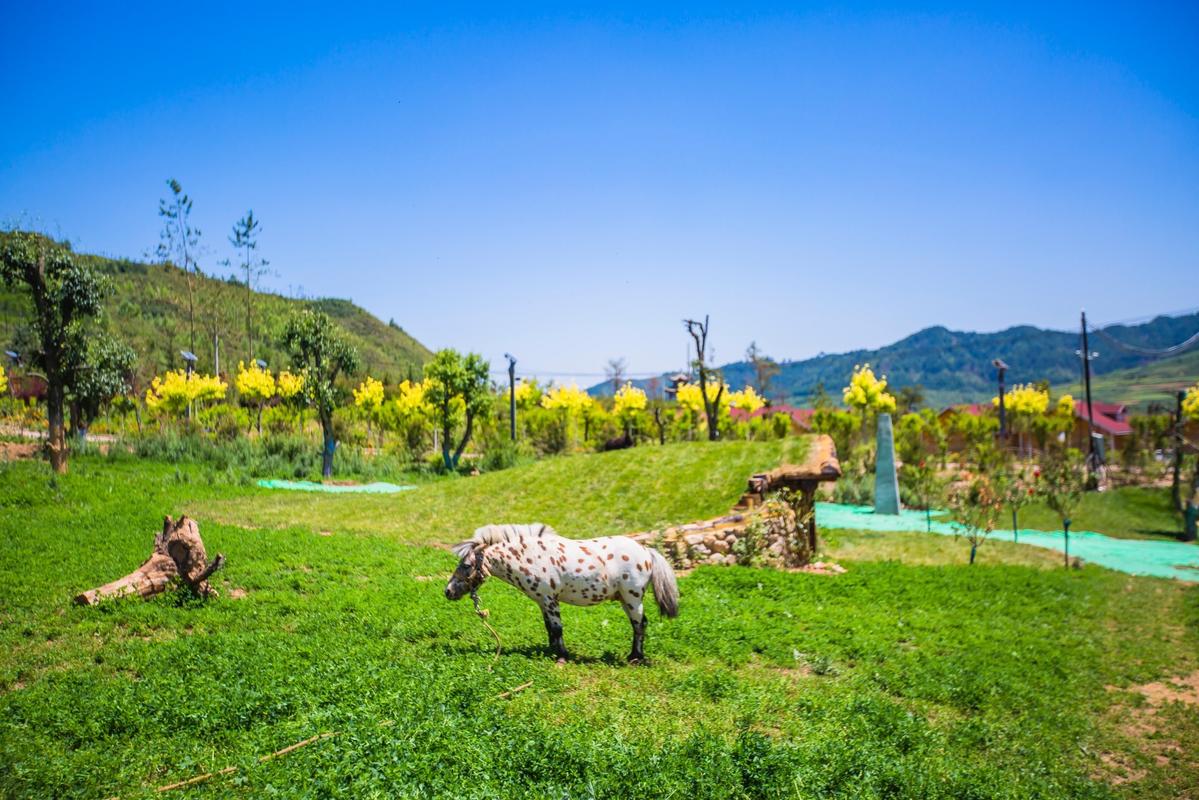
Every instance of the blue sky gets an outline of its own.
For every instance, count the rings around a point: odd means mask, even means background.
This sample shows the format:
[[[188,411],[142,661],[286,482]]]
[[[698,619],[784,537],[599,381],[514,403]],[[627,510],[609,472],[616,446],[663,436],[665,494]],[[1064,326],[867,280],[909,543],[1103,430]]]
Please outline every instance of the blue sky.
[[[280,292],[349,297],[429,344],[482,352],[498,368],[506,350],[539,373],[600,373],[607,358],[623,356],[634,373],[674,369],[687,355],[681,318],[709,313],[717,361],[735,360],[753,339],[778,359],[878,346],[933,324],[990,331],[1020,323],[1072,328],[1081,306],[1096,320],[1126,319],[1194,306],[1199,265],[1199,7],[1193,4],[977,4],[965,13],[950,6],[874,4],[780,8],[691,5],[521,6],[437,4],[435,9],[251,4],[217,6],[7,4],[0,70],[7,119],[0,126],[0,222],[40,226],[89,251],[140,257],[158,242],[157,203],[172,176],[190,192],[209,250],[204,267],[230,255],[224,236],[250,207],[263,222],[262,251],[277,271],[268,284]]]

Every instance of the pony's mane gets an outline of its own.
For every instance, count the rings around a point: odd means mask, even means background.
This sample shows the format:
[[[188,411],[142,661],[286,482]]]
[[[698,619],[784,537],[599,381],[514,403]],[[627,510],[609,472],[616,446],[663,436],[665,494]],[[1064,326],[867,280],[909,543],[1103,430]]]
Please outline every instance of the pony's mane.
[[[452,548],[452,552],[459,558],[464,558],[477,548],[525,538],[536,538],[544,536],[557,536],[556,530],[542,523],[532,523],[530,524],[513,524],[487,525],[477,529],[471,539],[459,543]]]

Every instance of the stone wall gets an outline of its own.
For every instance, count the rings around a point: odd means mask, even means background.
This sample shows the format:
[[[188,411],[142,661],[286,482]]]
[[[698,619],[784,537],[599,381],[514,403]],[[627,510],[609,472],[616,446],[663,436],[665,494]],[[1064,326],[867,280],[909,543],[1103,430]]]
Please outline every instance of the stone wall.
[[[790,506],[778,500],[767,500],[751,509],[713,519],[630,535],[637,541],[657,549],[670,560],[676,569],[686,569],[705,564],[737,564],[783,568],[803,566],[813,558],[804,526],[796,524],[796,513]]]

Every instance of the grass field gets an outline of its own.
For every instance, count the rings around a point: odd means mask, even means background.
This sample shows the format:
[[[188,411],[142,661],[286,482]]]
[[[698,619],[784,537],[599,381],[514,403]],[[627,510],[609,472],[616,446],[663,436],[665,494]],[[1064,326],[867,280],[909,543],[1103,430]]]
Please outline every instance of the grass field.
[[[1072,521],[1072,530],[1085,530],[1103,533],[1116,538],[1177,539],[1183,534],[1182,516],[1172,508],[1169,489],[1132,487],[1122,487],[1099,493],[1085,493]],[[1019,517],[1020,526],[1041,530],[1061,530],[1060,518],[1042,502],[1037,502],[1022,510]],[[1010,513],[1001,519],[1001,525],[1010,524]]]
[[[649,667],[624,666],[630,631],[618,606],[565,610],[566,639],[577,659],[559,667],[546,655],[540,614],[510,587],[489,582],[481,592],[505,647],[501,658],[467,602],[450,604],[441,593],[455,559],[441,548],[485,521],[540,519],[571,535],[616,533],[718,514],[734,502],[749,472],[776,464],[792,442],[695,444],[548,460],[475,478],[442,480],[392,497],[299,495],[246,488],[202,467],[120,459],[79,458],[68,477],[53,481],[41,463],[0,465],[0,795],[7,797],[151,797],[156,787],[231,765],[238,771],[180,791],[193,797],[1176,797],[1199,792],[1199,725],[1192,705],[1150,703],[1136,687],[1199,671],[1199,587],[1088,568],[1067,572],[1032,548],[989,543],[984,564],[966,567],[960,542],[921,535],[829,532],[824,549],[849,569],[843,576],[822,576],[733,567],[701,568],[681,579],[682,613],[677,620],[649,619]],[[227,554],[221,597],[201,604],[177,594],[79,609],[68,604],[73,593],[127,573],[144,558],[163,515],[185,509],[199,520],[209,550]],[[320,733],[337,734],[265,764],[258,757]]]

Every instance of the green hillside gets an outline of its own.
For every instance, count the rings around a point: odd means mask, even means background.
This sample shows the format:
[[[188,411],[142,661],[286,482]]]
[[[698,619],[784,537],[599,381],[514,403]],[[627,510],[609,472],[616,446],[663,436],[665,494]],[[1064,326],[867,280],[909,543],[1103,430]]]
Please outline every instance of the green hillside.
[[[246,292],[244,284],[235,280],[201,276],[195,279],[195,345],[191,346],[188,319],[188,292],[186,275],[175,266],[88,255],[80,256],[110,279],[111,288],[102,325],[138,353],[137,379],[141,384],[170,367],[182,366],[179,350],[194,349],[200,370],[213,371],[215,333],[219,338],[220,369],[224,374],[234,371],[239,360],[250,360],[246,321]],[[321,309],[340,325],[361,356],[364,370],[372,375],[398,380],[418,372],[432,353],[398,325],[385,323],[346,299],[296,300],[269,293],[254,292],[252,306],[254,342],[253,357],[264,359],[273,367],[283,366],[288,360],[278,343],[285,320],[294,310],[307,306]],[[28,350],[31,343],[25,321],[28,316],[28,302],[23,294],[0,285],[0,341],[5,349]]]
[[[1143,365],[1094,376],[1092,380],[1092,393],[1095,400],[1125,403],[1142,411],[1147,410],[1150,405],[1157,404],[1168,410],[1174,407],[1176,393],[1195,384],[1199,379],[1199,349]],[[1054,388],[1059,391],[1072,393],[1077,397],[1082,397],[1081,380],[1077,380]]]

